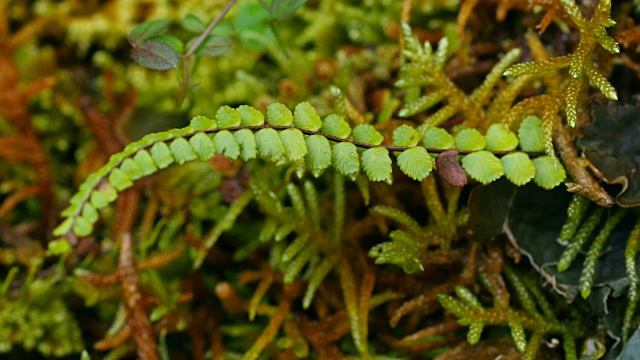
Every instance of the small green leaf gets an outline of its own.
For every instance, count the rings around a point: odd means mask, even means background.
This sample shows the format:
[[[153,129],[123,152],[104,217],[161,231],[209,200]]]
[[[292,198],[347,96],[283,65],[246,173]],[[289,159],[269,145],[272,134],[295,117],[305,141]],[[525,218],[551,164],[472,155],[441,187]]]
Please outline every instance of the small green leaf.
[[[317,114],[315,108],[308,102],[303,102],[298,104],[295,108],[294,113],[294,124],[297,128],[307,130],[314,131],[314,132],[319,130],[323,124],[320,118]]]
[[[128,38],[129,43],[134,46],[147,40],[153,36],[168,28],[171,23],[170,19],[158,19],[145,22],[137,26],[129,33]]]
[[[198,116],[193,117],[190,122],[190,125],[195,131],[199,131],[213,129],[217,128],[217,124],[215,120],[207,118],[207,117],[200,115],[196,115]]]
[[[368,178],[372,181],[384,181],[388,182],[392,180],[391,173],[392,175],[392,162],[389,156],[389,151],[385,148],[379,147],[365,150],[361,157],[362,166]]]
[[[216,117],[217,123],[220,128],[225,128],[236,127],[241,125],[241,119],[242,119],[241,115],[237,110],[232,108],[228,106],[221,106],[216,113]]]
[[[73,218],[69,217],[68,217],[52,231],[52,234],[57,237],[65,235],[70,231],[73,224]]]
[[[305,157],[305,161],[311,170],[323,170],[331,165],[332,151],[328,140],[324,136],[318,135],[311,135],[306,138],[306,141],[308,152]]]
[[[114,168],[110,173],[108,180],[109,183],[115,187],[118,191],[122,191],[132,186],[133,186],[133,182],[123,171],[118,168]]]
[[[130,158],[126,158],[128,159],[125,159],[120,167],[122,171],[134,181],[144,176],[144,174],[142,170],[138,164],[132,159]]]
[[[393,139],[393,146],[403,146],[412,147],[418,144],[421,138],[420,134],[412,127],[408,125],[404,124],[394,130],[392,135]]]
[[[534,164],[527,154],[520,152],[509,154],[502,157],[501,160],[505,173],[506,178],[515,185],[521,186],[532,180],[536,174],[536,168]]]
[[[210,159],[215,153],[215,147],[213,142],[207,134],[203,133],[198,133],[190,138],[189,142],[193,150],[201,161],[205,161]]]
[[[226,158],[233,159],[237,159],[240,153],[240,149],[238,144],[232,133],[227,130],[222,130],[215,135],[213,140],[215,147],[216,152],[219,154],[223,154]]]
[[[285,146],[286,154],[287,158],[292,161],[296,161],[302,159],[307,153],[307,149],[306,144],[303,133],[298,129],[290,128],[292,129],[287,129],[280,132],[279,135],[282,141]]]
[[[360,167],[359,157],[357,149],[354,144],[347,142],[339,143],[333,146],[332,151],[332,162],[338,173],[345,176],[354,175],[359,171]]]
[[[134,155],[133,159],[139,166],[141,170],[145,176],[149,175],[157,171],[158,169],[153,159],[147,150],[140,150]]]
[[[361,124],[356,126],[353,132],[353,136],[354,140],[360,142],[368,144],[377,145],[381,144],[384,138],[372,125],[368,124]]]
[[[262,157],[274,162],[278,161],[285,153],[285,148],[279,136],[277,131],[271,128],[265,128],[258,131],[255,135],[258,151],[261,156]]]
[[[423,141],[425,147],[445,150],[454,148],[454,140],[452,136],[445,130],[440,128],[429,128],[425,133]]]
[[[322,132],[328,135],[334,136],[342,139],[346,139],[351,133],[351,128],[347,122],[340,116],[336,114],[332,114],[326,117],[322,125]]]
[[[516,148],[519,142],[517,137],[506,125],[502,124],[492,124],[489,128],[486,134],[486,138],[487,144],[485,149],[491,151],[510,151]]]
[[[430,155],[428,153],[424,147],[415,147],[403,151],[397,158],[397,163],[400,170],[408,176],[415,180],[420,181],[424,180],[429,174],[433,168],[434,162]]]
[[[530,152],[544,152],[545,150],[542,122],[540,118],[536,116],[527,116],[522,122],[518,131],[518,135],[520,142],[520,147],[523,151]]]
[[[91,195],[90,201],[93,206],[97,209],[101,209],[105,207],[109,204],[109,202],[103,194],[97,191],[93,191]]]
[[[472,128],[471,128],[461,130],[456,136],[455,139],[455,146],[457,150],[470,151],[477,151],[482,150],[486,147],[487,142],[484,136],[477,130]]]
[[[93,224],[83,217],[79,216],[80,217],[75,218],[75,221],[73,225],[73,233],[77,235],[79,237],[84,237],[90,235],[93,229]]]
[[[241,126],[260,126],[264,124],[264,115],[258,110],[250,106],[246,105],[240,105],[237,109],[241,116]]]
[[[467,155],[462,158],[461,164],[464,169],[469,175],[472,178],[484,184],[488,184],[504,175],[504,170],[501,161],[489,151],[479,151]]]
[[[171,142],[170,147],[172,154],[174,158],[178,164],[182,164],[197,159],[197,155],[196,155],[188,141],[184,138],[181,137],[176,139]]]
[[[98,190],[107,200],[110,203],[116,200],[118,196],[118,192],[117,191],[112,185],[107,182],[105,182],[99,186]]]
[[[237,141],[241,148],[241,152],[240,156],[242,160],[247,160],[256,158],[257,154],[255,137],[252,131],[248,129],[242,129],[235,132],[234,135]]]
[[[159,169],[165,168],[174,162],[171,152],[168,146],[163,142],[157,142],[151,149],[151,156]]]
[[[532,160],[537,172],[534,178],[534,182],[541,187],[548,190],[552,189],[564,181],[566,175],[564,167],[559,163],[557,163],[557,170],[554,166],[553,160],[548,156],[541,156]]]
[[[305,4],[307,0],[272,0],[271,7],[271,13],[274,18],[279,20],[283,20],[289,16],[299,8]]]
[[[190,13],[184,17],[181,23],[182,27],[186,30],[193,33],[201,33],[205,31],[206,27],[206,25],[195,15]]]
[[[178,63],[178,55],[175,49],[170,44],[155,40],[148,40],[139,44],[132,49],[132,59],[140,65],[155,70],[166,70],[176,68]]]
[[[46,254],[48,256],[60,256],[68,253],[73,249],[69,243],[66,239],[57,239],[59,240],[50,241],[48,244]]]
[[[226,36],[214,35],[209,35],[205,40],[198,48],[196,51],[196,55],[213,57],[222,55],[226,53],[230,50],[232,43],[230,39]]]
[[[87,219],[88,222],[94,223],[98,220],[99,216],[99,215],[95,208],[89,203],[85,203],[82,210],[82,216]]]
[[[267,108],[267,121],[269,125],[276,126],[291,126],[294,119],[293,115],[289,109],[284,105],[280,103],[271,103]]]

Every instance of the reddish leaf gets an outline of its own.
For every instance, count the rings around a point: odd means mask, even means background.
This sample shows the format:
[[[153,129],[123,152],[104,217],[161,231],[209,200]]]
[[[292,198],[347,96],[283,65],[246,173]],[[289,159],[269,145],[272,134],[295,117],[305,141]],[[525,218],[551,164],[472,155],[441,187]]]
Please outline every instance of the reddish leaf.
[[[448,150],[436,156],[436,168],[441,178],[454,187],[464,187],[467,183],[467,175],[464,169],[462,168],[457,159],[458,152],[454,150]]]
[[[137,63],[145,67],[156,70],[166,70],[177,67],[178,61],[178,55],[175,49],[168,44],[160,41],[152,40],[139,43],[132,51],[132,57]]]

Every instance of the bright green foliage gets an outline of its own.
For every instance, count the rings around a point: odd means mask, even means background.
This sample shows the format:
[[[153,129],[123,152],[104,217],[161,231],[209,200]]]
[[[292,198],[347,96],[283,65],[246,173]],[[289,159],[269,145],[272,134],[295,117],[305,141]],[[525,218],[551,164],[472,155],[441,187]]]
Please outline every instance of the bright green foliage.
[[[252,131],[248,129],[242,129],[235,132],[234,136],[241,149],[240,158],[245,161],[247,160],[256,158],[257,154],[256,144],[256,140],[254,135]]]
[[[335,114],[331,114],[325,118],[322,127],[322,133],[340,138],[345,139],[351,134],[351,128],[347,122],[340,116]]]
[[[398,167],[407,175],[415,180],[421,181],[429,175],[434,166],[434,162],[432,158],[428,153],[425,148],[419,147],[415,147],[404,151],[397,158]]]
[[[355,145],[351,143],[346,142],[334,145],[332,149],[332,161],[333,165],[338,172],[343,175],[347,176],[351,175],[355,175],[359,170],[360,166],[359,155],[357,149]]]
[[[237,159],[240,153],[240,149],[238,143],[232,133],[226,130],[224,130],[215,134],[213,140],[217,154],[221,154],[230,159]],[[256,133],[256,138],[258,138],[257,135]]]
[[[519,142],[518,138],[506,125],[502,124],[493,124],[488,128],[486,135],[486,145],[485,149],[491,151],[509,151],[513,150],[518,146]]]
[[[304,102],[299,104],[295,107],[294,114],[294,126],[300,129],[309,130],[314,132],[319,130],[323,124],[320,118],[316,113],[315,109],[309,102]]]
[[[479,151],[467,155],[462,159],[461,164],[467,173],[474,179],[484,184],[492,182],[504,175],[504,169],[500,160],[489,151]]]
[[[503,167],[506,178],[514,184],[520,186],[526,184],[534,178],[537,172],[533,161],[525,154],[521,152],[518,152],[510,154],[504,156],[500,159]]]
[[[524,119],[521,124],[518,133],[518,137],[520,141],[520,146],[523,151],[532,152],[541,152],[545,151],[544,137],[542,127],[542,120],[536,116],[529,116]]]
[[[129,158],[124,160],[122,165],[121,168],[124,173],[130,178],[135,181],[136,180],[144,176],[145,175],[139,165],[133,160]]]
[[[109,183],[113,185],[118,191],[122,191],[132,186],[133,186],[133,182],[122,170],[118,169],[114,169],[110,174],[108,179]]]
[[[188,140],[190,145],[200,161],[205,161],[210,159],[215,153],[215,148],[212,141],[209,136],[203,133],[198,133]],[[237,132],[236,135],[241,132]]]
[[[262,126],[264,123],[264,115],[258,110],[250,106],[246,105],[240,105],[237,109],[241,116],[241,126]],[[193,119],[192,121],[192,127],[193,125]],[[214,126],[210,128],[216,128]]]
[[[267,107],[267,121],[269,125],[274,126],[285,126],[287,127],[292,125],[294,117],[290,110],[284,105],[280,103],[273,103]]]
[[[353,137],[355,141],[361,142],[366,144],[377,145],[381,144],[384,139],[382,135],[371,125],[367,124],[362,124],[357,126],[356,126],[353,132]]]
[[[384,148],[372,148],[364,151],[361,158],[363,168],[369,179],[373,181],[383,181],[390,182],[392,179],[391,175],[392,171],[392,162],[389,156],[388,150]]]
[[[197,159],[197,156],[189,142],[183,138],[177,138],[171,142],[170,147],[171,152],[176,160],[176,163],[180,164]]]
[[[172,156],[169,148],[165,142],[159,142],[154,144],[150,151],[153,161],[159,169],[163,169],[170,165],[174,162],[173,156]]]
[[[543,156],[533,159],[533,163],[536,169],[536,174],[533,181],[539,186],[548,190],[549,190],[557,186],[567,177],[564,169],[559,163],[556,168],[554,161],[548,156]]]
[[[266,128],[258,131],[255,135],[259,153],[262,157],[274,162],[278,161],[284,155],[285,151],[284,145],[281,140],[276,130],[270,128]]]
[[[296,107],[295,116],[283,104],[273,104],[268,107],[266,125],[260,112],[248,106],[240,106],[237,110],[224,106],[217,111],[216,121],[202,116],[195,117],[188,127],[145,136],[139,141],[128,145],[123,152],[112,156],[107,164],[84,182],[78,192],[70,201],[70,206],[62,212],[66,218],[54,231],[55,236],[85,236],[91,233],[93,224],[98,220],[97,211],[116,199],[118,192],[132,186],[134,181],[175,163],[182,164],[195,160],[208,160],[216,153],[230,159],[252,160],[258,156],[272,162],[294,162],[304,160],[308,169],[316,176],[332,164],[341,175],[354,176],[362,169],[370,181],[392,182],[392,160],[387,145],[381,145],[384,138],[372,125],[362,124],[353,130],[344,119],[336,115],[330,115],[322,122],[310,104],[303,103]],[[538,157],[531,161],[528,154],[516,152],[502,155],[502,160],[489,151],[477,151],[487,145],[487,138],[474,129],[463,129],[455,138],[444,129],[432,128],[426,131],[423,139],[418,131],[407,125],[402,125],[393,132],[393,145],[399,169],[413,179],[421,181],[427,178],[434,166],[433,156],[427,149],[448,149],[456,147],[467,154],[462,157],[462,166],[471,177],[485,184],[494,181],[506,173],[508,179],[518,185],[528,183],[534,174],[533,163],[536,169],[534,180],[540,187],[552,188],[564,180],[564,170],[558,163],[558,170],[548,157]],[[501,126],[493,126],[487,135],[496,148],[505,149],[516,145],[513,133]],[[541,132],[541,123],[533,119],[523,121],[524,128],[519,132],[522,140]],[[279,233],[280,239],[287,235],[282,228]],[[346,138],[353,132],[353,141]],[[426,147],[418,145],[421,139]]]
[[[456,135],[455,140],[455,145],[456,149],[466,151],[478,151],[482,150],[486,147],[487,143],[486,139],[478,130],[469,128],[471,129],[465,129],[461,131]]]
[[[302,159],[307,153],[307,149],[305,140],[303,135],[301,131],[297,129],[287,129],[279,133],[281,139],[283,144],[288,144],[285,148],[285,152],[288,159],[292,161],[296,161]]]
[[[206,117],[201,115],[198,115],[191,119],[190,124],[193,129],[197,131],[201,131],[210,129],[214,129],[218,126],[215,120]],[[255,109],[245,105],[237,109],[241,112],[243,120],[245,119],[245,108],[249,108],[255,110]],[[258,110],[258,113],[262,114]]]
[[[425,133],[423,140],[424,146],[428,148],[443,149],[452,149],[455,143],[453,137],[446,130],[439,128],[429,128]]]
[[[305,160],[311,170],[323,170],[331,165],[332,153],[329,142],[326,137],[318,135],[313,135],[306,138],[306,142],[308,150]]]
[[[218,109],[216,114],[216,118],[218,126],[219,127],[224,129],[225,128],[240,126],[242,116],[237,110],[227,106],[223,106]]]
[[[393,145],[398,146],[406,146],[411,147],[416,146],[419,142],[421,138],[420,134],[413,128],[405,124],[404,124],[394,130],[393,135]]]

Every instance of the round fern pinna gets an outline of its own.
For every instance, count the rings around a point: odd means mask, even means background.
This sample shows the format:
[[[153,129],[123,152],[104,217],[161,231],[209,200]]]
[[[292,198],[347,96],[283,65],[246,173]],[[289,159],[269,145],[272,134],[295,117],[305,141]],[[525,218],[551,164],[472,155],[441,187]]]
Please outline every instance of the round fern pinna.
[[[551,189],[564,181],[565,173],[561,165],[541,153],[540,142],[542,132],[541,121],[525,119],[517,136],[503,124],[493,124],[484,136],[475,129],[462,130],[454,137],[442,128],[430,128],[423,136],[413,127],[404,124],[393,131],[391,145],[382,145],[384,137],[372,125],[362,124],[352,128],[340,115],[328,115],[323,122],[308,101],[297,105],[293,114],[284,104],[276,103],[269,105],[266,117],[255,108],[243,105],[235,109],[223,105],[217,112],[215,119],[199,116],[194,117],[188,127],[148,135],[130,144],[120,153],[113,155],[107,163],[83,183],[62,214],[64,220],[54,231],[54,236],[66,238],[69,243],[75,244],[78,237],[89,236],[99,216],[98,211],[114,201],[120,192],[132,186],[134,181],[172,165],[196,160],[205,161],[218,154],[230,159],[250,160],[258,157],[271,162],[286,162],[303,161],[313,174],[318,175],[331,165],[340,175],[353,176],[363,170],[369,180],[391,182],[393,170],[391,152],[395,155],[398,168],[409,177],[418,181],[424,180],[435,167],[434,157],[448,150],[457,150],[456,165],[458,160],[469,177],[485,185],[503,176],[518,186],[532,181],[546,189]]]

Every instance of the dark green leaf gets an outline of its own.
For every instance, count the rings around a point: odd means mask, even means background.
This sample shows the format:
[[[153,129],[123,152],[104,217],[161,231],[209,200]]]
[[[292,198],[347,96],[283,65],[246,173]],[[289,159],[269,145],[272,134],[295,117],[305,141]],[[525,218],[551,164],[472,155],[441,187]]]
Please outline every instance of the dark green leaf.
[[[212,57],[222,55],[229,51],[231,47],[232,43],[230,39],[225,36],[216,35],[212,35],[207,37],[203,43],[198,47],[196,54],[203,56],[210,56]]]
[[[143,42],[156,35],[165,29],[168,28],[171,22],[169,19],[158,19],[156,20],[148,21],[137,26],[129,33],[128,38],[129,43],[134,46]]]
[[[187,14],[183,19],[181,24],[184,29],[191,32],[196,33],[201,33],[205,31],[206,27],[206,26],[196,15],[192,14]]]
[[[167,43],[153,40],[149,40],[141,43],[132,49],[132,57],[137,63],[145,67],[156,70],[166,70],[177,67],[178,61],[178,55],[175,49]]]
[[[289,16],[299,8],[305,4],[307,0],[272,0],[271,8],[271,12],[274,18],[279,20],[283,20]]]
[[[509,205],[515,193],[516,187],[503,179],[487,185],[475,187],[471,192],[468,202],[469,212],[470,216],[468,222],[468,235],[471,240],[476,241],[483,242],[492,240],[503,232],[509,209]]]

